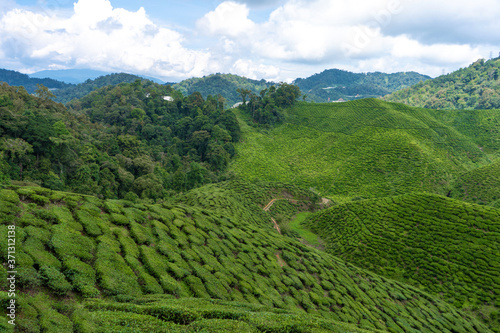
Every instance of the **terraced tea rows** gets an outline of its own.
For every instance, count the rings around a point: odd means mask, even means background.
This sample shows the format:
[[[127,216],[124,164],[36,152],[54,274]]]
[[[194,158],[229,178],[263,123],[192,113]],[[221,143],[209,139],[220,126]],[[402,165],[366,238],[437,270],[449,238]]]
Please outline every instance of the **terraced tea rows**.
[[[453,180],[461,174],[477,167],[479,163],[487,164],[491,155],[484,153],[474,138],[457,130],[447,121],[436,119],[436,111],[412,108],[397,104],[370,99],[336,104],[310,104],[302,103],[288,110],[287,122],[283,125],[268,131],[258,131],[246,128],[243,141],[237,145],[238,156],[229,167],[237,175],[245,179],[255,179],[293,183],[306,188],[313,187],[323,195],[340,202],[356,198],[368,198],[395,195],[418,191],[425,191],[445,195],[450,191]]]
[[[22,332],[90,332],[163,331],[169,329],[188,332],[216,327],[212,331],[233,331],[238,326],[242,331],[269,332],[353,332],[352,325],[370,331],[383,330],[394,332],[490,332],[485,326],[449,305],[416,289],[357,268],[338,259],[280,235],[257,220],[263,210],[226,214],[230,207],[222,207],[223,190],[210,209],[169,203],[152,205],[115,200],[106,200],[37,188],[14,187],[0,191],[1,226],[0,233],[5,235],[6,227],[16,221],[18,280],[20,311],[16,327]],[[5,262],[6,244],[4,236],[0,242],[2,258]],[[5,305],[8,300],[7,294],[2,292],[0,302]],[[0,270],[1,280],[5,281],[6,269],[2,266]],[[6,318],[1,317],[0,326],[7,329]],[[88,299],[83,303],[76,303],[77,299]],[[231,204],[235,199],[227,198],[226,203]]]
[[[498,208],[500,208],[500,160],[497,161],[489,165],[473,170],[462,175],[458,178],[451,193],[451,197],[470,202],[488,205]]]
[[[497,316],[500,303],[500,210],[471,204],[430,194],[410,194],[396,197],[361,201],[340,205],[312,215],[304,224],[323,238],[326,242],[326,251],[350,262],[385,276],[411,283],[433,293],[442,295],[445,299],[459,308],[480,309],[478,314],[498,329],[500,327]],[[496,308],[491,317],[491,307]]]

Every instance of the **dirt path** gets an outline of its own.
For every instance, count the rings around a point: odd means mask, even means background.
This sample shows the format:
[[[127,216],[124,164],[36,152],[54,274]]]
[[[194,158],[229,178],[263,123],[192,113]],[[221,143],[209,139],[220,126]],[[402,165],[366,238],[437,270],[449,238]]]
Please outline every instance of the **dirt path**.
[[[281,232],[279,226],[276,221],[272,218],[271,219],[274,225],[274,227],[278,232],[281,236]]]
[[[276,200],[280,200],[280,198],[274,198],[276,199],[272,199],[263,209],[264,211],[268,211],[274,203]]]
[[[284,199],[282,198],[274,198],[276,199],[272,199],[263,209],[264,211],[268,211],[274,203],[277,200]],[[281,231],[278,224],[277,223],[274,218],[271,218],[272,221],[274,225],[274,227],[278,232],[281,236]]]

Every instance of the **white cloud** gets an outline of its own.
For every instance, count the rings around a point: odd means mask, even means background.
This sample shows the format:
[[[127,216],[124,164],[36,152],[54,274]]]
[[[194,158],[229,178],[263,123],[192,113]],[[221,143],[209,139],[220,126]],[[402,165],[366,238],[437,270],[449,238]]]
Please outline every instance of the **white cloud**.
[[[500,7],[497,0],[310,0],[244,0],[224,1],[198,19],[195,27],[168,28],[153,21],[143,8],[133,11],[113,7],[109,0],[78,0],[71,11],[46,11],[35,9],[21,9],[11,0],[4,0],[0,6],[0,62],[31,71],[50,68],[88,67],[111,71],[127,71],[169,79],[206,75],[215,72],[232,72],[252,78],[263,78],[279,80],[310,75],[328,68],[340,68],[355,71],[382,71],[389,72],[413,70],[432,75],[439,75],[444,67],[448,71],[467,65],[492,51],[497,54],[500,43]]]
[[[176,31],[155,25],[148,17],[143,7],[134,13],[120,8],[114,9],[108,0],[79,0],[74,6],[74,11],[69,18],[52,14],[39,14],[26,10],[14,9],[0,17],[0,47],[6,54],[16,52],[25,67],[30,65],[35,70],[50,67],[89,67],[99,69],[138,72],[164,78],[198,76],[210,73],[212,69],[210,63],[210,52],[190,50],[183,46],[184,37]]]
[[[252,79],[260,79],[262,78],[273,81],[279,81],[280,73],[279,68],[274,66],[270,65],[257,64],[250,60],[243,59],[239,59],[235,61],[231,69],[233,73]]]
[[[197,22],[198,28],[207,33],[217,35],[221,35],[235,37],[245,34],[253,30],[256,24],[248,18],[249,10],[245,4],[240,4],[232,1],[228,1],[220,4],[215,10],[208,13]]]
[[[336,66],[357,71],[366,71],[366,66],[374,66],[372,70],[379,70],[387,72],[417,70],[436,75],[444,68],[457,68],[468,64],[485,54],[485,42],[492,46],[500,37],[500,20],[500,7],[495,3],[499,0],[455,1],[415,0],[289,0],[271,13],[268,20],[262,23],[251,22],[247,6],[225,1],[198,22],[198,27],[208,34],[225,40],[226,45],[232,45],[226,51],[231,52],[235,59],[246,59],[281,68],[281,73],[290,72],[286,67],[323,69]],[[477,42],[473,41],[471,36],[475,36]]]

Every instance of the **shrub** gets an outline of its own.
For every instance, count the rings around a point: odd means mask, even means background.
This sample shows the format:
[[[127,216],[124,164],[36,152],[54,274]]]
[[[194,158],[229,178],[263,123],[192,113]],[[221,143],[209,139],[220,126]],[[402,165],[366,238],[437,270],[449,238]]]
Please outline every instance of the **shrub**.
[[[57,269],[53,267],[44,265],[40,267],[40,274],[44,277],[45,283],[52,291],[59,295],[64,295],[72,289],[72,285],[68,282],[62,273]]]
[[[118,225],[129,225],[130,223],[129,219],[125,216],[121,214],[117,213],[111,213],[110,216],[111,218],[111,222]]]
[[[95,244],[91,239],[83,236],[78,232],[68,228],[66,225],[56,225],[52,227],[53,233],[49,244],[55,251],[59,258],[63,258],[67,256],[74,256],[83,260],[88,261],[92,260],[94,258],[95,250]]]
[[[76,213],[77,218],[79,221],[83,226],[86,232],[89,236],[95,237],[103,234],[100,224],[102,224],[102,220],[101,219],[91,215],[88,211],[84,210],[77,210]]]
[[[64,272],[66,276],[72,283],[76,290],[80,292],[84,297],[95,297],[99,296],[99,291],[95,288],[96,280],[96,274],[93,268],[89,265],[81,261],[74,257],[70,257],[63,261]]]
[[[52,309],[48,309],[40,313],[40,325],[42,332],[65,333],[73,333],[73,324],[69,318],[63,315]]]

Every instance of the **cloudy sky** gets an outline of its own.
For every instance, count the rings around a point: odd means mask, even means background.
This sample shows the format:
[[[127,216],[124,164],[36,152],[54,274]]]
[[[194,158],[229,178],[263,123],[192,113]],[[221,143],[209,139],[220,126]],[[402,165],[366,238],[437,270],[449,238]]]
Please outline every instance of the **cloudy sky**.
[[[10,0],[0,0],[0,67],[28,73],[49,69],[87,68],[116,72],[122,71],[152,76],[168,81],[177,81],[186,78],[214,73],[233,73],[251,78],[287,81],[299,77],[306,77],[330,68],[337,68],[358,72],[380,71],[384,72],[413,71],[434,76],[466,66],[479,58],[498,56],[500,49],[500,0],[244,0],[224,1],[206,0],[142,1],[119,0]]]

